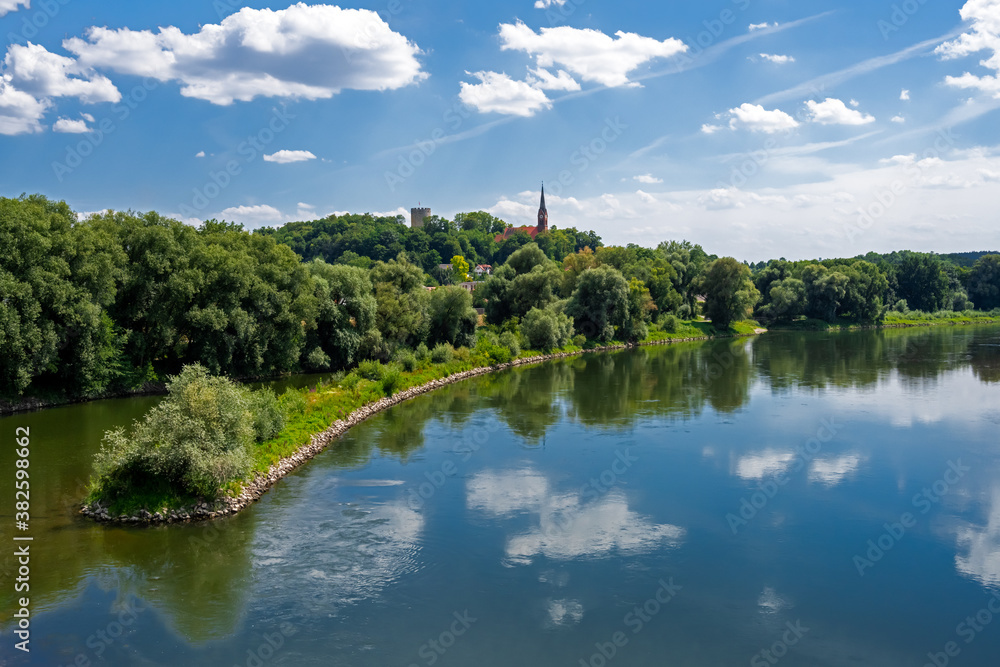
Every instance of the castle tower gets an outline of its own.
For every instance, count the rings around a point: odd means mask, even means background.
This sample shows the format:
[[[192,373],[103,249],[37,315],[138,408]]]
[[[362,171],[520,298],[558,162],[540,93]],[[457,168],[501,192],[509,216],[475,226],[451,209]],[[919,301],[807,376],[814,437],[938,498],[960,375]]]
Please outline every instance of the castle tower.
[[[419,228],[423,226],[425,219],[431,215],[431,209],[429,208],[417,207],[419,208],[411,208],[411,228]]]
[[[537,228],[538,233],[548,232],[548,216],[544,194],[544,182],[542,185],[540,205],[537,218],[538,223]]]

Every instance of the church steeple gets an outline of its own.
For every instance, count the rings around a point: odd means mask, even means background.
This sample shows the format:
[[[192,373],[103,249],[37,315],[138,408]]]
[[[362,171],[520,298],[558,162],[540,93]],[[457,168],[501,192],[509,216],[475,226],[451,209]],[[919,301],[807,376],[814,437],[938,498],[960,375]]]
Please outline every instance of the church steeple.
[[[545,202],[544,189],[544,182],[542,185],[540,205],[537,220],[538,220],[537,229],[538,233],[547,232],[548,228],[548,215]]]

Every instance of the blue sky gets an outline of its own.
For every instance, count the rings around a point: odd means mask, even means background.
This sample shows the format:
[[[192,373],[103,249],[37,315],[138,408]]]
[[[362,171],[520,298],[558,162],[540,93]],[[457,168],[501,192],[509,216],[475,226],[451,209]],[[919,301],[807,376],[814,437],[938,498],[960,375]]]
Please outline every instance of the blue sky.
[[[516,225],[533,222],[541,180],[546,182],[550,224],[596,230],[607,243],[654,245],[661,240],[685,238],[741,259],[832,257],[905,248],[945,252],[1000,248],[1000,82],[1000,0],[959,2],[719,0],[699,3],[567,0],[474,3],[438,0],[386,0],[338,5],[224,1],[119,2],[0,0],[0,30],[6,45],[0,88],[0,195],[40,192],[86,212],[108,209],[156,210],[191,222],[216,216],[256,227],[344,212],[407,212],[419,203],[448,218],[461,211],[486,209]]]

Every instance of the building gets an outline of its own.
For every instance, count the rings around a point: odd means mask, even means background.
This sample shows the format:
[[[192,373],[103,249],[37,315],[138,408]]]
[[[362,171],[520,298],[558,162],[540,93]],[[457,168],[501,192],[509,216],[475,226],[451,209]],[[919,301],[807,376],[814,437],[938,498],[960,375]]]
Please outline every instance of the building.
[[[540,204],[537,216],[537,226],[508,227],[503,233],[496,236],[495,241],[499,243],[520,232],[526,233],[534,240],[539,233],[548,232],[548,214],[545,202],[544,191],[544,183],[542,186]]]
[[[425,219],[431,216],[431,208],[416,207],[418,208],[411,208],[411,228],[419,228],[423,226]]]
[[[492,265],[484,264],[477,264],[473,270],[477,276],[492,275]]]

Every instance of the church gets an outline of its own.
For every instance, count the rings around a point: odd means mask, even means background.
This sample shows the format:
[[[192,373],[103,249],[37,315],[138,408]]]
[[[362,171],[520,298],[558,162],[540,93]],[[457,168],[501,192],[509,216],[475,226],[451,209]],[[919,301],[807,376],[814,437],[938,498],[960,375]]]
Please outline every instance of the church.
[[[548,216],[544,194],[544,183],[542,186],[540,205],[537,216],[537,226],[508,227],[503,233],[496,236],[495,240],[498,244],[520,232],[527,233],[533,240],[539,233],[548,232]]]

